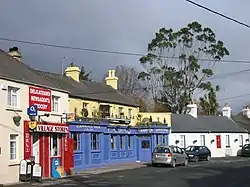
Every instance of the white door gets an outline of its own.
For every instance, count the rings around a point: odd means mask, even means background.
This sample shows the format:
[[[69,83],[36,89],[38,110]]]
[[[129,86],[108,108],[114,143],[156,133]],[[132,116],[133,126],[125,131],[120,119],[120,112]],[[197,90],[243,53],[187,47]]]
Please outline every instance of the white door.
[[[39,163],[39,134],[35,133],[32,135],[32,144],[33,142],[32,147],[32,156],[35,156],[35,163]]]

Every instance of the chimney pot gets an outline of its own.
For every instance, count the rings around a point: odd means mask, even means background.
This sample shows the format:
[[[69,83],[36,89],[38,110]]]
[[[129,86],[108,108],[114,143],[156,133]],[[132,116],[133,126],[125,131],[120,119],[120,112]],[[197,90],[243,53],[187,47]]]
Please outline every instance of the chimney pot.
[[[118,77],[115,76],[115,70],[110,70],[108,71],[108,75],[105,79],[106,81],[106,85],[108,85],[115,89],[119,88],[118,87]]]

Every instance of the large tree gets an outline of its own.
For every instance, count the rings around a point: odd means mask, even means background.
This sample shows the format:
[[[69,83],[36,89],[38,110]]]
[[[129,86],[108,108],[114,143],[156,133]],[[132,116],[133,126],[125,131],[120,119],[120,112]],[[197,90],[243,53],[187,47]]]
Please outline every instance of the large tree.
[[[192,22],[185,27],[175,31],[171,29],[162,28],[155,34],[155,38],[148,44],[148,53],[139,60],[144,69],[146,70],[140,73],[139,79],[145,81],[148,85],[154,100],[167,104],[173,113],[185,113],[185,106],[193,98],[194,94],[201,90],[205,92],[209,91],[209,83],[205,81],[205,80],[213,75],[213,68],[216,62],[221,60],[224,56],[229,55],[229,52],[222,41],[216,39],[215,33],[209,27],[204,27],[197,22]]]
[[[149,110],[146,104],[148,92],[147,91],[141,80],[138,79],[139,73],[135,68],[129,67],[123,65],[119,65],[117,66],[116,67],[116,76],[119,77],[118,86],[118,90],[124,94],[125,95],[131,98],[140,106],[140,110],[143,111]]]
[[[206,84],[208,92],[204,94],[204,96],[200,98],[199,106],[201,107],[202,111],[203,114],[210,115],[217,115],[219,112],[219,103],[217,101],[217,93],[219,90],[219,86],[213,87],[211,83],[209,82]]]

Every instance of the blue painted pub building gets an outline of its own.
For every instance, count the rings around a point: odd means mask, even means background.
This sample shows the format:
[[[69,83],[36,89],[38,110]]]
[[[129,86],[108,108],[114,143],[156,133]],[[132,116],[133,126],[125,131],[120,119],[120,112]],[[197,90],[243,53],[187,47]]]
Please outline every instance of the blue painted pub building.
[[[78,121],[69,122],[71,136],[74,142],[74,170],[77,172],[89,168],[93,168],[100,167],[106,164],[126,163],[139,161],[142,162],[150,162],[153,149],[156,145],[168,145],[168,136],[170,131],[170,127],[166,126],[156,126],[152,125],[149,127],[139,127],[112,125],[108,122],[102,122]]]

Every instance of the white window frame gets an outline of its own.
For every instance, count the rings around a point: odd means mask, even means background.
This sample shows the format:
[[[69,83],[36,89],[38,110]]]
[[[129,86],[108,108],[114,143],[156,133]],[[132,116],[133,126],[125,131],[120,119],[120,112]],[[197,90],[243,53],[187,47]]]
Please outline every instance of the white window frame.
[[[230,148],[230,136],[228,135],[226,135],[226,148]]]
[[[9,155],[10,162],[11,161],[16,161],[18,158],[18,149],[19,151],[18,146],[18,134],[9,134],[9,152],[10,150]],[[12,149],[11,144],[14,143],[15,147],[14,145],[15,152],[13,154],[11,150]],[[12,154],[16,155],[15,156],[13,159]],[[10,138],[13,137],[14,137],[14,139]]]
[[[239,147],[242,147],[244,143],[243,140],[243,135],[239,135]]]
[[[60,106],[60,102],[58,101],[60,101],[60,97],[58,96],[52,95],[52,111],[55,112],[59,112],[60,110],[59,111]],[[57,108],[56,106],[57,104]]]
[[[205,146],[205,135],[200,135],[200,146]]]
[[[180,147],[182,148],[186,148],[186,139],[185,135],[180,135]]]
[[[59,157],[61,153],[60,152],[61,146],[60,148],[61,144],[60,146],[60,141],[62,137],[61,138],[60,134],[52,134],[50,137],[50,156],[53,157]],[[53,137],[56,136],[57,148],[57,154],[54,154],[53,145]]]
[[[10,107],[19,108],[19,90],[21,89],[13,86],[8,86],[7,93],[7,105]],[[13,98],[14,96],[16,97],[16,101],[15,101],[16,103],[13,102]]]

